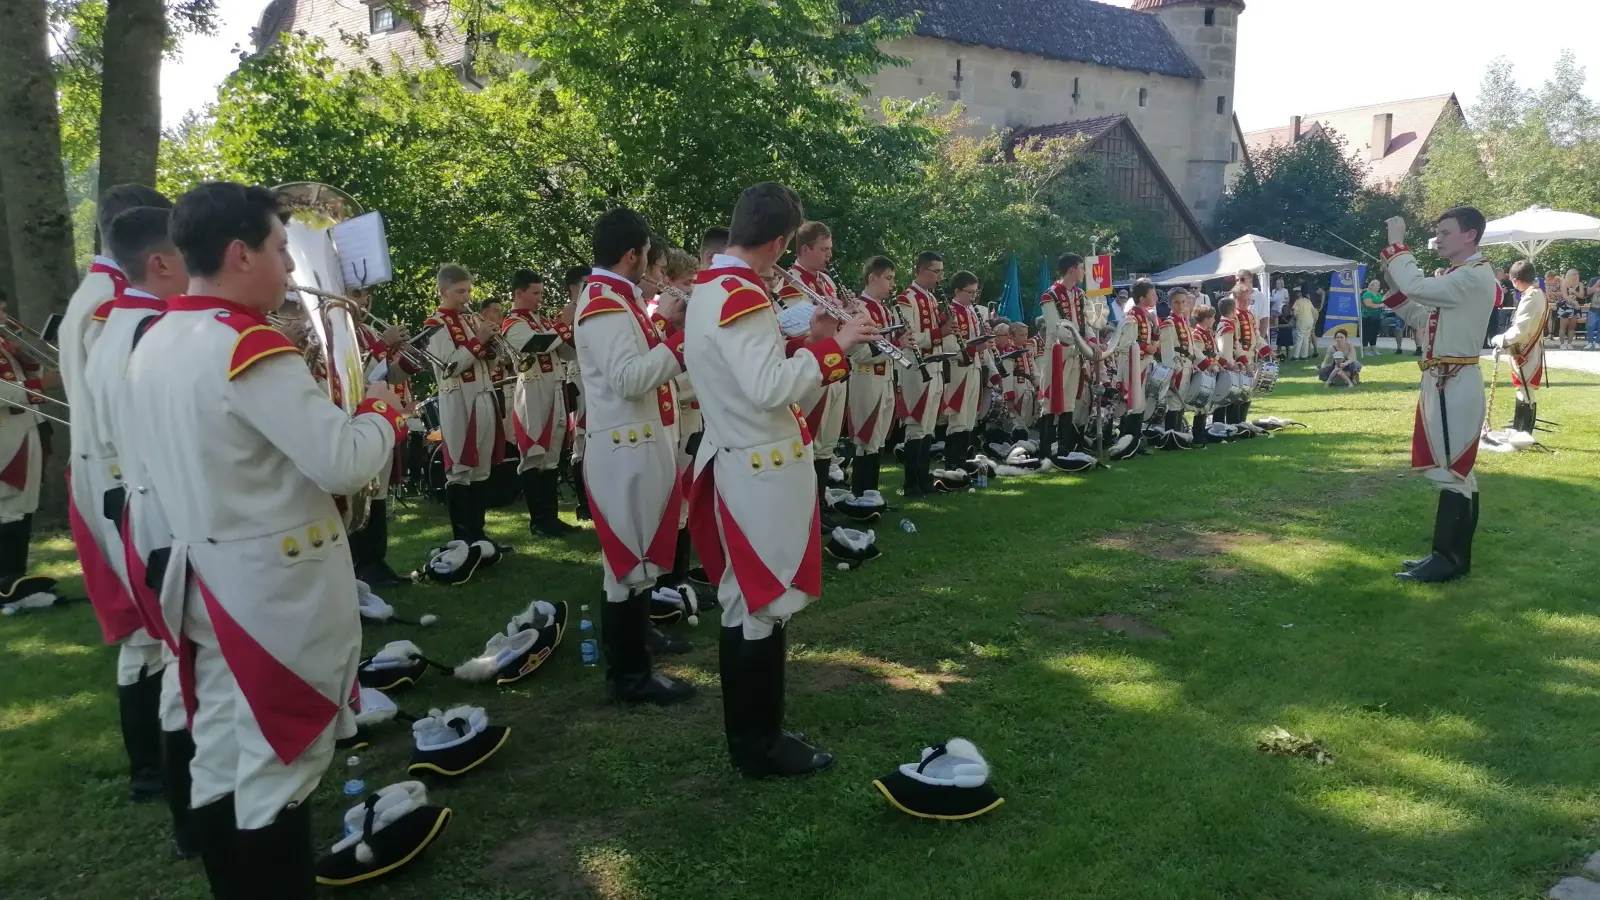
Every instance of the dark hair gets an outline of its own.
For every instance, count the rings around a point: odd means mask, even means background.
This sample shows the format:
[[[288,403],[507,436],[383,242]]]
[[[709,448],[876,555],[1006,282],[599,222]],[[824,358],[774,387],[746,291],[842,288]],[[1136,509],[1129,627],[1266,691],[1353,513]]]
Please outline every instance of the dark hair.
[[[1234,313],[1236,306],[1236,302],[1231,295],[1225,295],[1215,303],[1216,314],[1220,317],[1226,316]]]
[[[1448,219],[1454,219],[1463,232],[1470,231],[1475,232],[1474,244],[1481,242],[1485,233],[1487,222],[1483,213],[1478,208],[1467,206],[1449,208],[1437,218],[1435,224]]]
[[[167,252],[175,249],[170,234],[171,211],[165,208],[151,207],[136,207],[126,211],[112,220],[104,236],[107,250],[131,281],[137,283],[144,281],[148,274],[146,270],[149,255],[154,252]]]
[[[651,239],[650,226],[643,216],[634,210],[626,208],[617,208],[604,213],[597,219],[593,229],[592,248],[595,266],[608,267],[616,264],[631,251],[644,250]]]
[[[725,251],[729,243],[729,229],[724,226],[713,226],[705,231],[700,239],[699,250],[700,255],[717,254]]]
[[[1538,275],[1535,266],[1527,260],[1517,260],[1510,268],[1510,276],[1514,281],[1531,284],[1538,282]]]
[[[956,273],[952,277],[950,283],[950,288],[952,292],[964,289],[969,286],[978,284],[979,280],[975,274],[969,271],[963,270]]]
[[[932,263],[943,262],[942,255],[932,251],[924,251],[915,258],[913,269],[914,272],[919,272],[931,267]]]
[[[1301,290],[1299,288],[1290,289],[1290,298],[1291,300],[1300,298],[1302,294]]]
[[[1206,307],[1202,306],[1195,309],[1193,316],[1196,322],[1212,318],[1215,314],[1215,310],[1210,307]]]
[[[1156,287],[1152,281],[1141,279],[1134,283],[1132,290],[1132,298],[1136,301],[1155,291]]]
[[[729,235],[729,246],[746,247],[758,247],[794,234],[804,220],[803,206],[797,195],[787,187],[776,182],[764,182],[742,190],[734,208]]]
[[[519,292],[534,284],[541,284],[545,281],[540,274],[530,269],[519,269],[514,272],[512,280],[512,292]]]
[[[796,246],[805,247],[811,246],[824,237],[831,237],[831,230],[826,224],[819,221],[807,221],[802,224],[796,234]]]
[[[222,268],[227,249],[235,241],[240,241],[253,250],[260,250],[271,233],[274,218],[284,221],[277,196],[267,189],[230,182],[208,182],[195,187],[181,197],[171,213],[170,235],[191,274],[206,277],[216,275]]]
[[[1072,269],[1084,263],[1084,259],[1081,255],[1074,253],[1064,253],[1057,258],[1056,265],[1056,269],[1057,275],[1064,275]]]
[[[173,209],[173,202],[164,195],[152,188],[141,184],[122,184],[110,188],[103,192],[98,201],[96,211],[96,221],[97,227],[102,236],[108,232],[113,221],[125,211],[139,207],[150,207],[168,210]]]
[[[887,271],[894,271],[898,268],[891,259],[881,254],[870,258],[864,263],[862,273],[863,280],[879,275]]]
[[[581,265],[568,267],[564,274],[564,285],[568,288],[586,282],[592,271],[591,266]]]
[[[669,249],[668,242],[652,231],[649,238],[650,244],[646,261],[648,266],[655,266],[661,263],[665,258]]]

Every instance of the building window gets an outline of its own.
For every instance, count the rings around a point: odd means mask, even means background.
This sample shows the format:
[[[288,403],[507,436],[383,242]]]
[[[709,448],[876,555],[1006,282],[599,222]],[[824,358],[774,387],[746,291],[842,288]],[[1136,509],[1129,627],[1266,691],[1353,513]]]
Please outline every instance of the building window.
[[[1238,163],[1239,151],[1239,146],[1237,142],[1233,142],[1231,146],[1231,153],[1230,162]]]
[[[1024,73],[1020,70],[1013,70],[1010,74],[1011,83],[1014,89],[1020,89],[1024,87],[1026,83],[1026,78]]]
[[[1071,96],[1074,102],[1077,103],[1080,98],[1080,89],[1079,78],[1075,77],[1073,81],[1073,90]]]
[[[1138,107],[1146,107],[1148,104],[1148,90],[1145,88],[1140,88],[1138,96]]]
[[[371,7],[369,14],[370,33],[377,34],[392,31],[397,27],[396,17],[393,10],[388,3],[381,3]]]
[[[1206,8],[1204,15],[1204,24],[1208,27],[1213,27],[1216,23],[1216,8]]]
[[[1221,115],[1225,115],[1227,111],[1227,99],[1225,95],[1217,96],[1216,109],[1217,114]]]

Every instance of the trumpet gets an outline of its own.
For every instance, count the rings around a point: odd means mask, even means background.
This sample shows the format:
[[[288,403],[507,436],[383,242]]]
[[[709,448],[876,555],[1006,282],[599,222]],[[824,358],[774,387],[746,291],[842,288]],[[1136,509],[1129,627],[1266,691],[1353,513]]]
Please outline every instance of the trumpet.
[[[444,363],[428,351],[422,345],[438,328],[426,328],[402,340],[401,351],[413,364],[420,366],[430,364],[443,370],[448,368]],[[368,310],[363,310],[362,315],[381,329],[399,328],[391,322],[380,317]]]
[[[790,272],[778,267],[779,277],[797,290],[818,309],[841,323],[852,321],[853,315],[833,300],[813,290]],[[889,358],[904,368],[915,368],[918,364],[911,356],[888,340],[880,338],[872,341],[871,345],[878,354]]]
[[[45,339],[42,333],[7,315],[0,322],[0,332],[13,341],[29,356],[42,365],[52,368],[59,368],[59,356],[57,348]]]

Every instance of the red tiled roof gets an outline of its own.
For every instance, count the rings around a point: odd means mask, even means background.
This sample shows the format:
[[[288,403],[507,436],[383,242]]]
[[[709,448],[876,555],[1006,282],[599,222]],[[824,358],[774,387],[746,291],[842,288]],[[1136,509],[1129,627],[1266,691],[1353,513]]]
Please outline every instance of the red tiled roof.
[[[1438,123],[1453,110],[1459,116],[1460,108],[1454,93],[1430,97],[1310,114],[1302,117],[1301,139],[1319,129],[1336,132],[1344,137],[1352,154],[1369,169],[1368,184],[1374,188],[1397,183],[1411,173]],[[1290,127],[1280,127],[1249,132],[1244,135],[1248,152],[1255,154],[1275,144],[1286,146],[1291,143]],[[1379,159],[1370,159],[1374,116],[1392,114],[1391,136]]]

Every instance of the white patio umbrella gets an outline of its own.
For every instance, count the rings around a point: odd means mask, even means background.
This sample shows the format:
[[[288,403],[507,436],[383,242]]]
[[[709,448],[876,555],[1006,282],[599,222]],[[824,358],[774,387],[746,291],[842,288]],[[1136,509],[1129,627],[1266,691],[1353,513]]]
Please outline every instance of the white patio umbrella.
[[[1600,219],[1580,213],[1557,210],[1536,206],[1487,223],[1481,246],[1510,245],[1532,261],[1553,242],[1561,240],[1577,240],[1600,241]]]

